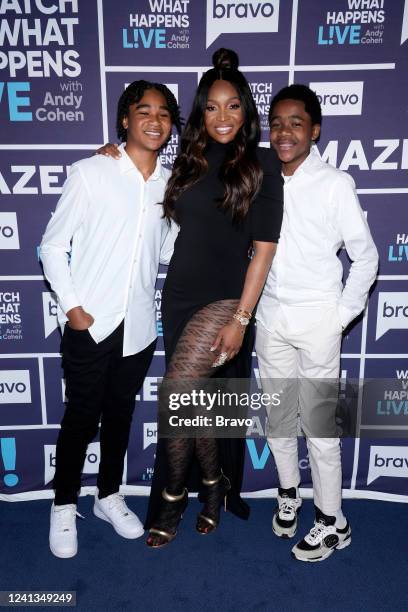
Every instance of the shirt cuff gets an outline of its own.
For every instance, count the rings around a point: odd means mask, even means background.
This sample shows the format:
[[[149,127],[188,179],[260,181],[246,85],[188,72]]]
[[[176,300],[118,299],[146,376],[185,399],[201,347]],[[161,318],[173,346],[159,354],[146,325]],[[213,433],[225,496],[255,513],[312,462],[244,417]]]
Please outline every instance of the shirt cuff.
[[[341,304],[338,304],[338,314],[343,328],[344,330],[355,317],[354,313],[347,308]]]
[[[72,293],[67,294],[60,298],[59,299],[60,306],[64,313],[65,314],[70,310],[75,307],[81,306],[81,304],[76,295],[74,292],[70,292]]]

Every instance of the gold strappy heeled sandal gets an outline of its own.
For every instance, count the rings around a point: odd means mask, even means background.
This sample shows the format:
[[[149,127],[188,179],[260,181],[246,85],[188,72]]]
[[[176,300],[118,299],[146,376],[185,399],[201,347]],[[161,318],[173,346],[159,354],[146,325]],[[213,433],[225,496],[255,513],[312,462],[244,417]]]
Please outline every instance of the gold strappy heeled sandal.
[[[203,510],[197,517],[196,530],[202,535],[206,535],[214,531],[217,527],[219,523],[219,510],[223,499],[224,501],[224,510],[227,511],[227,494],[231,487],[230,480],[221,471],[220,475],[216,478],[212,480],[202,479],[202,483],[209,489],[206,492],[206,499]]]
[[[162,492],[162,497],[164,501],[155,527],[152,527],[149,531],[149,535],[146,541],[147,546],[154,548],[160,548],[170,543],[176,537],[178,525],[188,504],[188,491],[185,487],[180,495],[170,495],[165,488]]]

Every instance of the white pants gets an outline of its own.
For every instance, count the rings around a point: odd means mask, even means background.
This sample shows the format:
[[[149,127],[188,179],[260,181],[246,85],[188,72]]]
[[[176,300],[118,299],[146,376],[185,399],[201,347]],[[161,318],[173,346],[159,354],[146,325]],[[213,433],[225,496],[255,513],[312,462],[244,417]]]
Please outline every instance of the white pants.
[[[340,441],[330,423],[334,425],[335,401],[333,394],[339,375],[341,335],[342,328],[335,304],[323,307],[308,307],[278,306],[273,308],[270,319],[272,323],[267,329],[258,322],[256,344],[260,374],[264,392],[272,394],[279,388],[284,398],[280,408],[271,406],[268,410],[268,444],[274,456],[281,488],[297,487],[300,482],[297,433],[298,415],[306,437],[313,484],[314,503],[324,513],[333,517],[341,508],[341,491],[342,483]],[[324,431],[324,437],[315,437],[317,431]],[[325,387],[324,379],[330,379]],[[328,415],[324,424],[324,414]]]

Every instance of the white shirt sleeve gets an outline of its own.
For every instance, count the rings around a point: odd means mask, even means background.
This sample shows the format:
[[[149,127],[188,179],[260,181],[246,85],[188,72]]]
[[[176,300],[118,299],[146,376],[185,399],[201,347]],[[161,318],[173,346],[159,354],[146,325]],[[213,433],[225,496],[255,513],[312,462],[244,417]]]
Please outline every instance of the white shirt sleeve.
[[[352,262],[351,268],[338,305],[338,312],[344,328],[364,309],[369,290],[376,277],[378,266],[378,253],[370,232],[367,221],[359,203],[354,181],[350,175],[343,173],[334,184],[334,198],[337,209],[337,224],[347,252]]]
[[[177,237],[179,230],[179,226],[172,219],[170,227],[166,221],[166,229],[163,231],[162,238],[160,254],[160,264],[168,265],[173,254],[174,248],[174,243]]]
[[[62,310],[65,314],[74,307],[82,305],[77,296],[70,272],[69,257],[71,250],[71,240],[85,218],[89,202],[86,188],[79,169],[74,164],[64,185],[61,197],[44,233],[40,247],[40,258],[43,264],[44,272],[46,278],[55,292]]]

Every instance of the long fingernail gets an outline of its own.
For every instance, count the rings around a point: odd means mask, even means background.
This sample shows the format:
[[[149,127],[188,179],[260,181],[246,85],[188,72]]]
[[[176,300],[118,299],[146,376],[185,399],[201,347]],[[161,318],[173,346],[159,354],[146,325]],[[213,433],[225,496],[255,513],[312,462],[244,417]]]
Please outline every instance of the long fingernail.
[[[214,346],[211,346],[209,350],[212,352],[216,349],[215,348]]]

